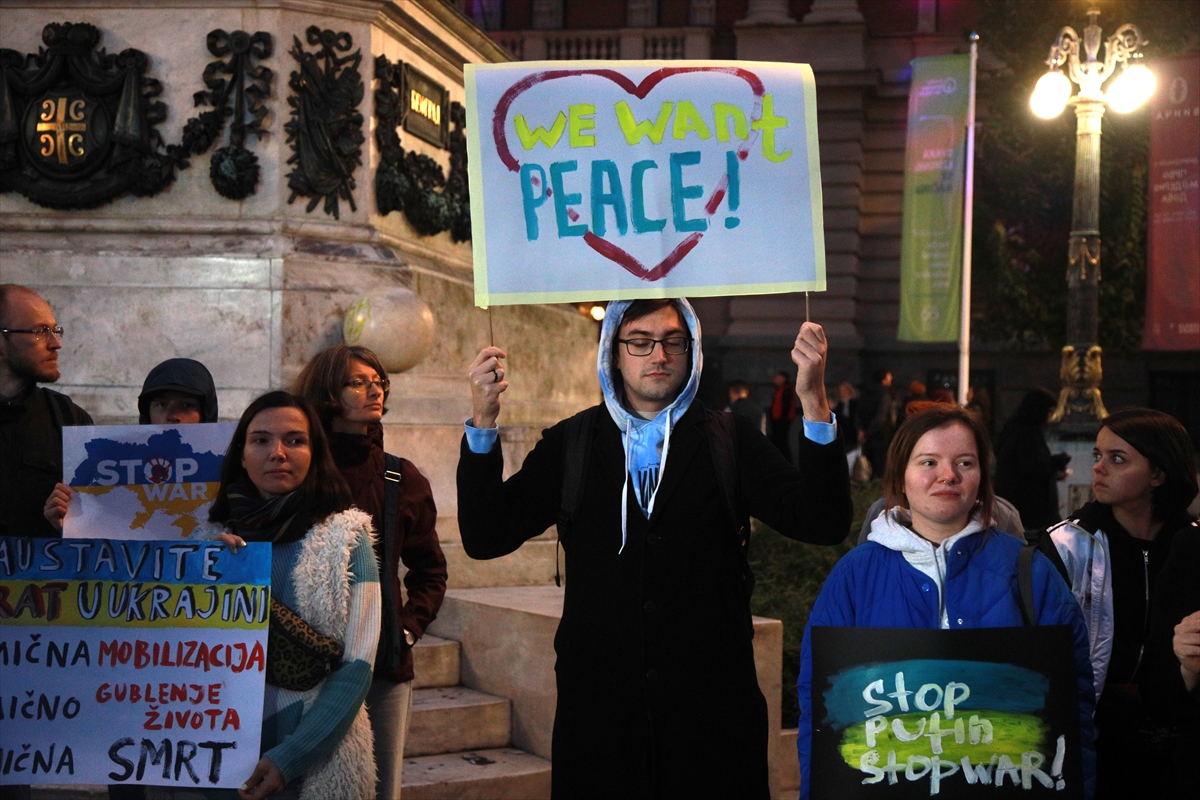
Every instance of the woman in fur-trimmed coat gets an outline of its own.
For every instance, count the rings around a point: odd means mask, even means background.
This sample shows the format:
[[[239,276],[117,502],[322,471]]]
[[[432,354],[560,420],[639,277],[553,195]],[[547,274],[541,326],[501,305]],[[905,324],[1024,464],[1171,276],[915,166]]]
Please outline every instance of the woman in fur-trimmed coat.
[[[345,648],[340,661],[313,687],[302,692],[267,683],[264,698],[261,760],[238,793],[242,800],[261,800],[279,791],[302,800],[367,800],[374,797],[375,771],[371,729],[363,703],[370,683],[380,628],[380,588],[369,515],[350,507],[349,491],[333,463],[327,441],[315,411],[307,401],[286,392],[271,392],[253,401],[242,417],[225,458],[220,489],[209,515],[210,523],[197,530],[196,538],[218,539],[235,549],[250,541],[272,543],[271,597],[299,614],[317,633],[336,639]]]

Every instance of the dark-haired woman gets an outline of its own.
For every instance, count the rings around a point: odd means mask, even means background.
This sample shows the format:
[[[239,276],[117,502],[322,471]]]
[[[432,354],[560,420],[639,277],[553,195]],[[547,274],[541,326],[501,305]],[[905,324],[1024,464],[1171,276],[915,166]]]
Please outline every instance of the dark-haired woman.
[[[295,391],[316,406],[329,439],[335,464],[349,486],[355,506],[371,515],[378,537],[374,547],[381,573],[382,623],[373,681],[366,701],[376,742],[377,800],[393,800],[400,796],[404,746],[412,708],[413,646],[434,619],[445,595],[447,570],[435,527],[437,512],[429,482],[410,461],[384,453],[382,421],[390,389],[384,368],[376,355],[366,347],[338,345],[320,352],[307,364],[296,380]],[[399,580],[401,562],[407,570],[404,577],[407,599],[402,601]],[[389,494],[392,502],[392,522],[388,523]]]
[[[1185,428],[1173,417],[1152,409],[1136,408],[1111,414],[1103,422],[1095,441],[1092,486],[1095,499],[1049,530],[1041,545],[1048,554],[1059,559],[1086,618],[1098,700],[1096,718],[1100,797],[1150,796],[1159,768],[1141,699],[1148,676],[1144,664],[1151,608],[1157,594],[1156,579],[1166,560],[1176,533],[1194,521],[1186,509],[1197,493],[1196,460]]]
[[[285,663],[274,661],[275,647],[269,648],[260,760],[239,794],[243,800],[260,800],[284,789],[280,796],[316,800],[366,800],[373,797],[375,778],[370,727],[363,704],[369,687],[380,626],[380,593],[369,516],[351,507],[349,489],[335,467],[317,414],[306,400],[278,390],[254,400],[242,416],[225,457],[220,488],[209,514],[210,523],[197,529],[196,539],[218,539],[236,548],[249,541],[272,543],[272,626],[287,622],[306,639],[321,642],[321,649]],[[330,649],[342,651],[340,657],[320,655]]]
[[[906,418],[889,445],[884,476],[888,510],[873,523],[868,542],[851,550],[835,565],[816,600],[803,639],[798,695],[801,712],[798,741],[802,780],[801,798],[808,796],[813,722],[811,697],[812,669],[811,632],[812,626],[953,629],[1021,626],[1023,622],[1017,576],[1020,541],[991,527],[993,497],[989,472],[990,455],[986,428],[977,415],[959,407],[939,404]],[[1091,796],[1094,771],[1091,716],[1094,704],[1086,628],[1078,605],[1048,559],[1036,555],[1032,567],[1033,618],[1037,625],[1069,625],[1074,638],[1085,796]]]

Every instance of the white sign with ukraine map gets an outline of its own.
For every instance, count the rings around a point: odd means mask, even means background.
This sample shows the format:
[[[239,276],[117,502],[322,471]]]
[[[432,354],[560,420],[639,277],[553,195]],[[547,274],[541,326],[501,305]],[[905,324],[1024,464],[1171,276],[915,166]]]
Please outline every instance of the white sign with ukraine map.
[[[74,490],[64,525],[64,537],[151,540],[186,539],[207,516],[208,510],[217,493],[224,456],[237,424],[231,422],[183,425],[80,426],[63,428],[64,481]]]

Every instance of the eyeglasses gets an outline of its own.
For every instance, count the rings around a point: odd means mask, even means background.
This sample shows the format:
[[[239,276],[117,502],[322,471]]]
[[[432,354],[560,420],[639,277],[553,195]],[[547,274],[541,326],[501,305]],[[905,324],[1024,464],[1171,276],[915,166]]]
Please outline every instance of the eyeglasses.
[[[349,389],[359,394],[366,394],[368,391],[368,387],[374,387],[379,389],[384,394],[388,394],[390,383],[387,378],[380,379],[378,378],[367,382],[359,377],[344,384],[344,387]]]
[[[30,329],[0,329],[0,333],[6,334],[19,333],[31,334],[39,341],[43,338],[51,334],[61,342],[64,334],[64,329],[60,326],[51,327],[49,326],[42,326],[42,327]]]
[[[679,336],[658,340],[647,338],[623,339],[616,339],[619,343],[624,344],[629,355],[643,357],[651,355],[656,344],[661,344],[665,355],[682,355],[690,351],[691,337]]]

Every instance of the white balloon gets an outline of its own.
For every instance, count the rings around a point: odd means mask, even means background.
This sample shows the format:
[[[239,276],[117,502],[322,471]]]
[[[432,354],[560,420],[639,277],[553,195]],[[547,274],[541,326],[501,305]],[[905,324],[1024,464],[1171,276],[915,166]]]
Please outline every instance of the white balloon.
[[[427,304],[417,295],[407,288],[388,288],[368,293],[361,297],[346,311],[343,326],[345,344],[365,346],[376,354],[389,374],[404,372],[415,366],[424,359],[434,344],[435,330],[434,316]]]

